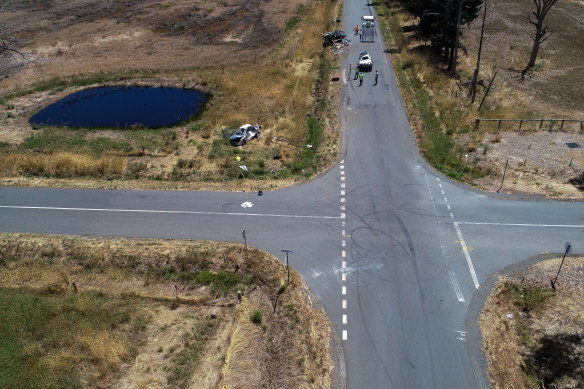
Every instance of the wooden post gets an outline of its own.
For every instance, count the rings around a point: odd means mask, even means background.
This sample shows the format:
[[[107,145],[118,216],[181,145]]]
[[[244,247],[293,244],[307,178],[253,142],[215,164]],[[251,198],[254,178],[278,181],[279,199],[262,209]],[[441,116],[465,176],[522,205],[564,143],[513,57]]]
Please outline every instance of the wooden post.
[[[539,129],[541,129],[542,128],[544,119],[541,119]]]
[[[521,130],[523,122],[523,120],[520,120],[520,124],[519,129]]]
[[[498,125],[498,129],[500,129],[502,120],[499,120]]]
[[[566,120],[562,119],[560,129],[561,132],[562,130],[564,125],[564,121]]]
[[[507,158],[506,164],[505,166],[503,175],[501,185],[497,190],[496,192],[499,193],[500,189],[502,189],[503,186],[506,173],[506,172],[508,165],[509,160]]]
[[[478,119],[478,117],[475,121],[475,130],[478,130],[479,128],[481,119]]]
[[[273,313],[275,314],[277,306],[279,296],[277,295],[276,294],[274,305]]]

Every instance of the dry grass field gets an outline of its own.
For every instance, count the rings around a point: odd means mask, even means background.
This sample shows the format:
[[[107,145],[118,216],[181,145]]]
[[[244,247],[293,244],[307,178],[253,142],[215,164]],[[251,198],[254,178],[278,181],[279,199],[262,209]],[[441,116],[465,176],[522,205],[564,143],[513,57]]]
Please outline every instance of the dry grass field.
[[[334,61],[330,52],[322,49],[320,34],[329,28],[341,8],[337,2],[275,0],[270,2],[233,0],[217,1],[136,1],[57,0],[49,2],[24,1],[15,3],[0,15],[2,23],[13,26],[15,35],[35,61],[0,81],[0,89],[7,100],[0,107],[0,176],[4,185],[100,187],[185,188],[242,190],[288,186],[326,169],[336,158],[338,140],[335,109],[328,101],[328,80]],[[199,88],[211,97],[202,113],[194,120],[174,127],[157,129],[99,130],[51,128],[34,129],[26,120],[43,107],[79,89],[104,85],[142,85]],[[221,128],[235,128],[247,122],[263,126],[261,137],[240,148],[231,147],[222,137]],[[242,179],[236,160],[237,155],[262,182]],[[112,162],[104,169],[102,158]]]
[[[0,387],[55,388],[94,387],[103,388],[223,388],[330,388],[332,367],[329,349],[330,329],[326,315],[297,273],[291,270],[291,283],[286,285],[286,271],[280,260],[250,247],[247,258],[242,244],[191,241],[106,239],[40,235],[0,234],[0,304],[3,314],[0,320]],[[236,291],[243,291],[242,304],[237,304]]]
[[[390,1],[392,10],[381,9],[380,21],[391,30],[386,30],[390,47],[398,49],[392,58],[409,113],[411,125],[417,136],[422,151],[435,167],[452,177],[493,192],[500,187],[503,172],[507,159],[509,164],[502,192],[539,194],[554,198],[584,199],[584,131],[579,123],[565,123],[562,129],[560,120],[552,121],[526,123],[519,130],[519,122],[505,122],[499,127],[497,122],[482,122],[479,128],[475,128],[475,118],[518,119],[563,119],[584,120],[584,96],[581,92],[584,87],[584,52],[578,44],[584,37],[584,28],[580,22],[584,17],[584,6],[581,0],[560,1],[550,12],[548,22],[553,31],[552,35],[541,47],[534,71],[522,82],[519,71],[526,65],[530,52],[530,27],[525,18],[532,10],[533,2],[526,0],[513,0],[502,2],[489,2],[487,16],[480,75],[487,82],[496,64],[497,72],[493,89],[480,111],[478,105],[485,89],[480,86],[477,101],[472,105],[466,96],[467,91],[461,84],[470,80],[476,63],[481,24],[480,18],[463,29],[462,50],[459,57],[458,78],[452,78],[445,70],[445,65],[436,58],[428,46],[416,36],[417,19],[412,18],[395,2]],[[578,148],[568,148],[568,144],[578,143]],[[442,155],[442,150],[448,150],[449,156]],[[427,132],[428,128],[435,130],[430,136]]]
[[[543,382],[544,387],[568,388],[579,389],[584,385],[584,295],[582,288],[584,277],[583,257],[567,257],[557,281],[555,292],[550,285],[550,280],[554,279],[560,264],[561,258],[549,259],[530,266],[525,282],[521,283],[522,274],[516,277],[503,277],[497,281],[492,293],[487,300],[480,317],[480,325],[489,367],[489,376],[494,389],[510,388],[518,389],[527,388],[540,388]]]

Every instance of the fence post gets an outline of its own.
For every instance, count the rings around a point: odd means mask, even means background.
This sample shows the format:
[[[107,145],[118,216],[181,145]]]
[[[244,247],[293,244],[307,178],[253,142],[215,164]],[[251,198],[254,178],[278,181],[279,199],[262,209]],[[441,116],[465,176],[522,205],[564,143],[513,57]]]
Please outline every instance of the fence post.
[[[560,131],[562,131],[564,124],[565,120],[563,119],[562,118],[560,129]]]
[[[520,124],[519,129],[521,130],[523,122],[523,120],[520,120]]]
[[[479,129],[480,121],[482,119],[478,119],[478,117],[475,121],[475,130],[478,130]],[[582,124],[581,122],[581,126],[582,128]]]
[[[499,120],[498,125],[498,129],[500,129],[502,120]]]
[[[542,128],[544,119],[541,119],[539,129],[541,129]]]

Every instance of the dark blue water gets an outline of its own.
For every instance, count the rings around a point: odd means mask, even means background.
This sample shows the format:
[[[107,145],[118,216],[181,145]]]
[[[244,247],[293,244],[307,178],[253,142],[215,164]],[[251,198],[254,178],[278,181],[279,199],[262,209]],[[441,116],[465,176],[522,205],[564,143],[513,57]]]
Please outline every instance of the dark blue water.
[[[197,90],[168,87],[119,86],[110,86],[83,90],[72,94],[50,105],[34,115],[29,120],[30,124],[77,127],[129,127],[133,126],[154,127],[169,126],[185,120],[194,115],[200,108],[205,100],[205,94]]]

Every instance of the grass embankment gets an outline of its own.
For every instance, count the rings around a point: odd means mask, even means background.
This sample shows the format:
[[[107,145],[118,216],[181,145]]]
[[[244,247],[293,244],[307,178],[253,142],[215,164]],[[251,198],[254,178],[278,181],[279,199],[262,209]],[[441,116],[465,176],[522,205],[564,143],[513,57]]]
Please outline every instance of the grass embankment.
[[[267,383],[267,387],[297,388],[306,385],[322,388],[330,387],[332,365],[328,351],[330,329],[323,310],[313,308],[302,279],[293,271],[290,285],[285,284],[285,270],[279,260],[250,247],[247,257],[242,245],[187,241],[103,239],[1,234],[0,240],[0,304],[3,314],[0,320],[0,386],[6,388],[121,387],[228,387],[255,388]],[[235,297],[238,290],[243,292],[242,304],[237,305]],[[275,312],[273,304],[278,295]]]
[[[461,105],[460,101],[452,100],[448,90],[450,83],[448,76],[439,70],[438,64],[430,57],[409,50],[412,43],[411,37],[405,35],[402,30],[403,21],[408,15],[400,9],[398,3],[390,2],[389,6],[385,3],[376,5],[376,10],[384,37],[392,53],[391,58],[412,127],[423,155],[436,169],[455,179],[470,181],[482,176],[481,170],[464,159],[464,149],[456,143],[454,132],[468,132],[470,127],[468,109]]]
[[[494,388],[540,388],[542,384],[546,387],[571,388],[580,388],[584,383],[584,314],[584,294],[581,289],[584,272],[580,257],[567,258],[557,282],[555,292],[550,285],[550,280],[555,278],[561,258],[552,259],[530,266],[525,283],[521,283],[521,276],[514,278],[504,277],[497,281],[492,293],[487,299],[480,317],[480,323],[489,369],[489,377]]]
[[[193,121],[169,128],[157,129],[99,130],[42,128],[23,135],[21,140],[0,145],[3,151],[0,161],[0,177],[77,178],[127,180],[145,179],[151,182],[174,181],[186,184],[225,182],[244,185],[240,165],[245,165],[260,180],[272,180],[274,186],[283,185],[285,180],[298,180],[315,174],[332,162],[336,154],[336,130],[328,123],[327,100],[328,82],[333,59],[330,51],[322,48],[321,33],[330,27],[338,2],[315,2],[306,6],[300,5],[285,27],[285,37],[266,54],[249,64],[242,66],[211,67],[161,72],[131,68],[121,72],[105,72],[87,75],[77,74],[41,82],[25,90],[15,90],[7,95],[5,125],[24,120],[31,110],[21,109],[22,103],[33,98],[50,101],[83,87],[99,84],[160,84],[202,88],[211,96],[203,111]],[[241,148],[233,148],[222,136],[221,128],[235,128],[247,122],[262,124],[262,136]]]
[[[418,21],[406,12],[398,1],[386,0],[376,5],[382,32],[390,49],[390,55],[411,125],[423,155],[436,169],[453,178],[493,191],[499,188],[503,170],[508,160],[509,168],[505,185],[512,192],[541,193],[553,197],[582,198],[582,192],[578,188],[581,178],[582,155],[566,149],[565,144],[583,139],[579,123],[566,122],[562,127],[558,121],[534,122],[482,122],[476,129],[475,118],[523,119],[563,117],[569,118],[580,115],[570,101],[580,99],[580,95],[551,102],[548,90],[558,88],[557,81],[551,81],[561,74],[567,78],[561,80],[565,94],[573,93],[575,88],[567,86],[577,84],[582,80],[572,74],[569,66],[559,57],[542,51],[540,63],[547,66],[537,66],[526,82],[519,82],[516,67],[522,56],[528,56],[530,45],[517,30],[528,27],[516,12],[518,5],[505,5],[501,15],[494,17],[489,11],[479,78],[486,87],[493,72],[493,66],[497,64],[497,76],[489,95],[479,110],[485,87],[479,85],[477,99],[471,104],[466,83],[471,80],[475,65],[480,31],[480,20],[463,29],[462,45],[470,50],[460,52],[456,78],[452,76],[438,52],[416,34]],[[572,45],[567,38],[580,33],[572,27],[572,19],[558,29],[559,50],[571,50]],[[568,14],[582,12],[565,3],[556,10]]]

